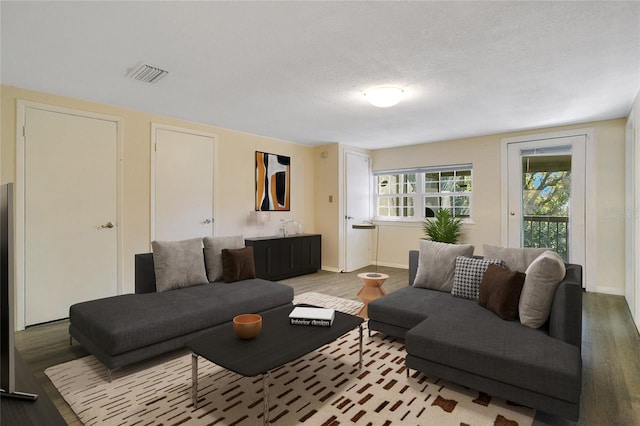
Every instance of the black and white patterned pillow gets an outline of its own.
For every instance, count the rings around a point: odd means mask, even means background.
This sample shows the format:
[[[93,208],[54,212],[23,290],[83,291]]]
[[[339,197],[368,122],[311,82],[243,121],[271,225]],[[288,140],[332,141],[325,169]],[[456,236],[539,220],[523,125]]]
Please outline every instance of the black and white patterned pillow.
[[[505,266],[504,262],[499,259],[481,259],[462,256],[456,257],[453,287],[451,293],[453,296],[473,300],[478,300],[479,294],[479,287],[485,272],[489,264],[495,264],[504,268]]]

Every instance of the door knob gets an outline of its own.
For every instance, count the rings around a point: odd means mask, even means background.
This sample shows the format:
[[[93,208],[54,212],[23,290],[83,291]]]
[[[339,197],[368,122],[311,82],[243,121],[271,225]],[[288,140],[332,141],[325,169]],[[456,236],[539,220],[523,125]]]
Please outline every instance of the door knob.
[[[114,225],[111,221],[107,222],[107,223],[100,226],[101,229],[110,229],[114,227]]]
[[[344,217],[348,220],[351,219],[354,219],[354,217],[348,216],[348,215]]]
[[[511,211],[510,214],[511,216],[515,216],[515,212],[513,211]]]
[[[206,218],[206,219],[200,222],[200,223],[204,225],[212,223],[212,220],[208,218]]]

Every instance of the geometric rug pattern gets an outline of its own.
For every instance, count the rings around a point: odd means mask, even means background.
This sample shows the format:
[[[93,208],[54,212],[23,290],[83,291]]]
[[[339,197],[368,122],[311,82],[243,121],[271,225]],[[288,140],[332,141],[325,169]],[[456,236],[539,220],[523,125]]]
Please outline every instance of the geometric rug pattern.
[[[270,375],[270,424],[279,425],[473,425],[531,425],[536,411],[414,371],[407,379],[404,364],[405,353],[403,341],[376,334],[369,338],[365,327],[362,370],[358,371],[358,329],[353,330],[335,341],[301,358],[272,371]],[[194,409],[191,400],[191,356],[186,350],[120,369],[114,373],[112,383],[108,382],[104,366],[91,355],[49,368],[45,372],[82,422],[87,425],[259,425],[263,423],[262,377],[244,377],[228,371],[202,358],[199,362],[199,409]],[[361,303],[315,293],[306,293],[295,298],[295,303],[308,303],[354,313],[361,307]]]

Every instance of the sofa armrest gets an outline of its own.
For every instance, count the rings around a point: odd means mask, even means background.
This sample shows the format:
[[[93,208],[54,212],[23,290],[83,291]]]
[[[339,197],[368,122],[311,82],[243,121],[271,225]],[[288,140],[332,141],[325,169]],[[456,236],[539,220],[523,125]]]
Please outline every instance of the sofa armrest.
[[[135,254],[135,294],[146,293],[151,293],[156,292],[156,282],[154,266],[153,253]]]
[[[557,289],[552,303],[549,320],[549,334],[550,336],[564,341],[581,349],[582,333],[582,269],[581,265],[573,264],[566,264],[566,276],[559,285]]]

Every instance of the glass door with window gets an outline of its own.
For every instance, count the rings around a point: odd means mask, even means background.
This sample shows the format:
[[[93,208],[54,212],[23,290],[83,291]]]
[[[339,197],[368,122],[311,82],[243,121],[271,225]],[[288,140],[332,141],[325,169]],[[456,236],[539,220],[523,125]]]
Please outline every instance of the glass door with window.
[[[584,265],[585,253],[585,136],[578,136],[508,143],[507,148],[508,161],[507,168],[508,205],[507,242],[509,247],[542,247],[554,249],[565,261]]]

